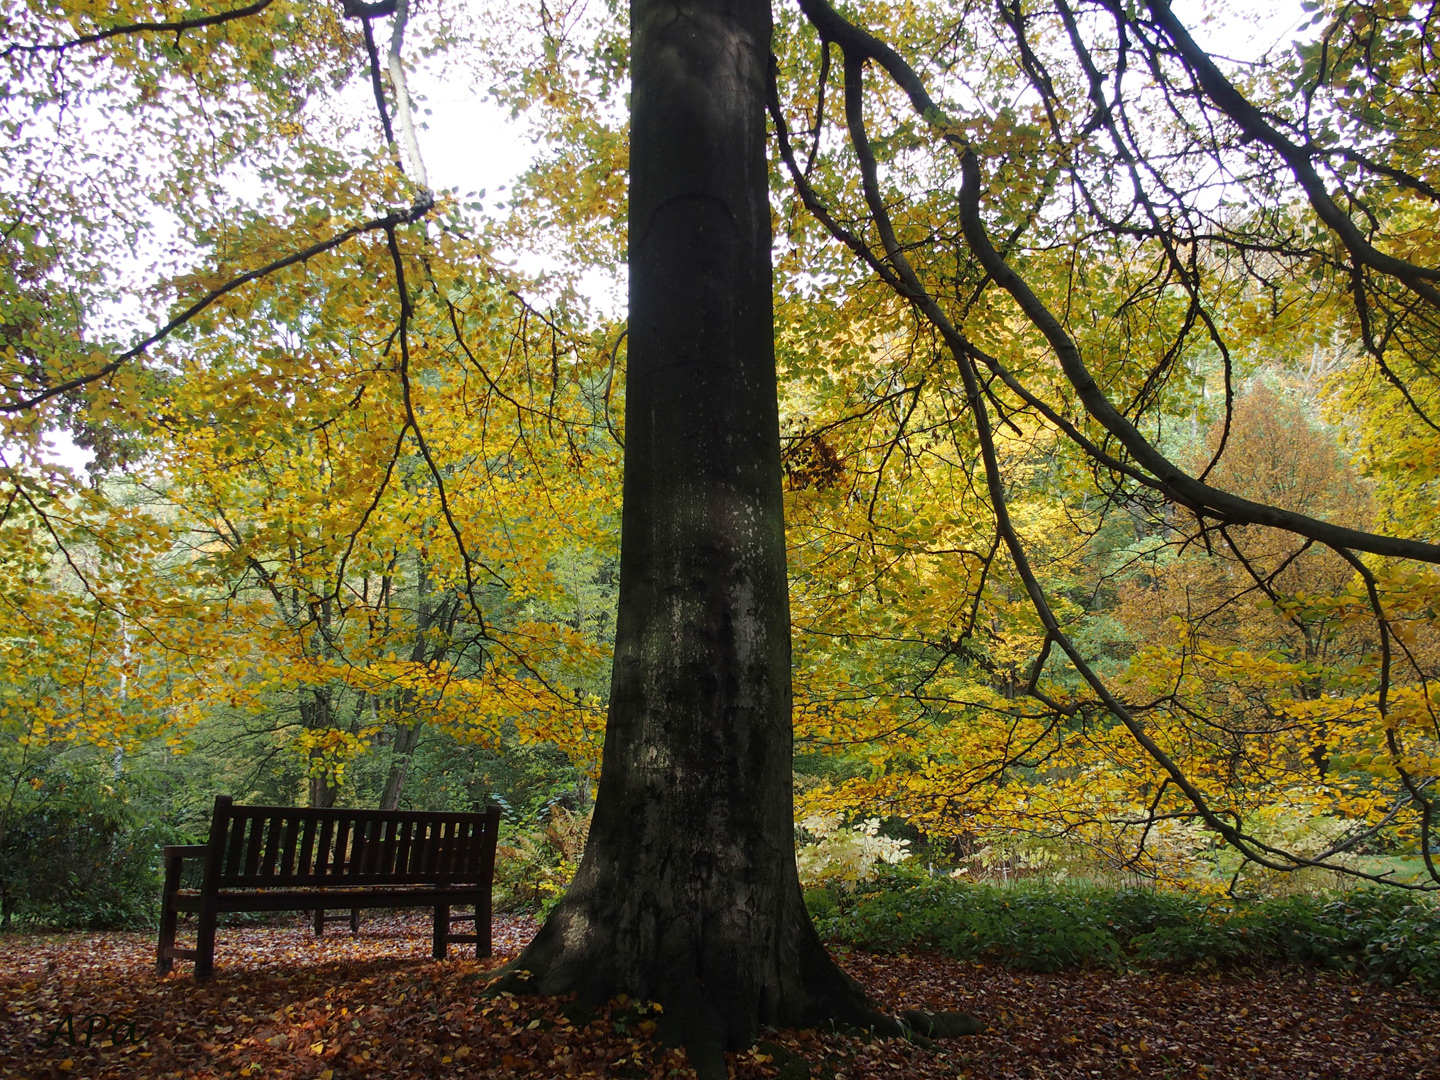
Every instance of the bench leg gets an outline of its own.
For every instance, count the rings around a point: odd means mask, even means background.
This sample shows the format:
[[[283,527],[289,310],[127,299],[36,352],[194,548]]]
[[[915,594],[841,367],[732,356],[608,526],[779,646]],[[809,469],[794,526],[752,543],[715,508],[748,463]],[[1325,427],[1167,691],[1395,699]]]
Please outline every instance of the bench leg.
[[[168,894],[162,901],[156,968],[158,973],[163,975],[171,971],[174,965],[173,957],[169,956],[169,951],[175,944],[178,915],[171,907]]]
[[[360,912],[358,908],[352,908],[350,918],[350,929],[352,936],[358,936],[359,930],[359,922]]]
[[[218,914],[213,904],[205,904],[203,900],[198,916],[195,966],[194,973],[197,981],[203,981],[209,978],[213,972],[216,931]]]
[[[179,887],[181,874],[181,860],[177,858],[166,859],[166,866],[163,890],[157,953],[157,972],[163,975],[173,969],[174,959],[167,953],[174,947],[178,920],[178,913],[173,904],[174,894]]]
[[[321,908],[317,908],[314,912],[313,929],[314,937],[319,938],[323,936],[325,920],[325,909]]]
[[[434,909],[434,916],[432,950],[433,957],[438,960],[446,957],[448,947],[450,916],[450,905],[437,905]]]
[[[475,906],[475,917],[476,953],[477,959],[489,958],[492,954],[491,917],[491,889],[486,888],[481,899]]]

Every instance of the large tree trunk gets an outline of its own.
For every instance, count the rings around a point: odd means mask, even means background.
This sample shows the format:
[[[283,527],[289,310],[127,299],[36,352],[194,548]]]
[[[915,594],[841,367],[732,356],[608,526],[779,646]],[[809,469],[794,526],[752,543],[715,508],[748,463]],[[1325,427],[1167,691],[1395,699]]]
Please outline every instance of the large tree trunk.
[[[630,312],[619,618],[602,773],[588,847],[571,889],[512,970],[508,987],[603,1001],[621,992],[664,1005],[662,1035],[684,1044],[702,1074],[723,1075],[722,1049],[748,1045],[761,1024],[796,1025],[836,1017],[884,1023],[858,988],[826,955],[803,906],[793,853],[790,646],[773,331],[764,108],[770,33],[768,0],[633,0],[630,211]]]

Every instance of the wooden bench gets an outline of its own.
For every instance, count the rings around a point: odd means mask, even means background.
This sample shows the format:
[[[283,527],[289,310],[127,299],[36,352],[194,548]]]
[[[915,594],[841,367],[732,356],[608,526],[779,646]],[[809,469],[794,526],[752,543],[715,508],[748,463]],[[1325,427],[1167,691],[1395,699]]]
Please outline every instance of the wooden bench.
[[[217,920],[219,913],[301,910],[345,909],[434,906],[432,955],[444,959],[449,944],[475,942],[477,958],[490,955],[491,887],[500,811],[495,806],[482,813],[449,813],[234,805],[230,796],[216,796],[208,844],[164,848],[165,875],[156,968],[162,973],[171,970],[175,959],[194,960],[197,980],[212,974]],[[175,946],[179,912],[197,912],[196,947],[190,949]],[[204,869],[199,889],[181,887],[186,860],[199,860]],[[474,919],[472,934],[452,934],[451,923]],[[450,916],[451,905],[474,905],[474,916]]]

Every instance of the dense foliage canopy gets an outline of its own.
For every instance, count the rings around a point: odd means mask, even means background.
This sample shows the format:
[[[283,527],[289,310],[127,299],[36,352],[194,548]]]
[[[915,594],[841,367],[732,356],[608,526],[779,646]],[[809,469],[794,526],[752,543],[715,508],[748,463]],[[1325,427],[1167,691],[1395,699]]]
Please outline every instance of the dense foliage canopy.
[[[1110,869],[1205,885],[1311,865],[1421,888],[1435,886],[1439,555],[1428,524],[1440,462],[1440,164],[1435,9],[1385,1],[1311,3],[1286,39],[1253,60],[1227,60],[1162,0],[960,0],[848,5],[777,6],[771,110],[776,318],[793,620],[799,813],[893,818],[941,854],[1060,860],[1085,850]],[[598,764],[613,630],[626,328],[596,297],[625,260],[627,29],[615,3],[472,5],[261,0],[247,5],[3,1],[0,40],[0,425],[0,869],[12,880],[22,839],[79,791],[151,777],[178,823],[214,784],[276,800],[474,801],[585,802]],[[473,82],[535,131],[536,163],[504,201],[430,189],[409,69]],[[86,474],[55,463],[44,440],[63,429],[93,455]]]

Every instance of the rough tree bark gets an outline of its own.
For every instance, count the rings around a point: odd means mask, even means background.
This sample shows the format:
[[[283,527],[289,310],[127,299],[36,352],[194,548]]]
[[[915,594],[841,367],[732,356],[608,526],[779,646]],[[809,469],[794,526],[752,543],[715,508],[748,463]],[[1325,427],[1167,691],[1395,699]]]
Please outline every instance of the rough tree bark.
[[[597,800],[588,848],[570,890],[503,982],[505,987],[604,1001],[621,992],[663,1004],[662,1038],[683,1044],[702,1075],[724,1075],[723,1049],[748,1045],[761,1025],[805,1025],[833,1017],[898,1030],[829,959],[804,908],[793,855],[791,657],[773,332],[765,110],[771,24],[768,0],[634,0],[632,7],[632,93],[629,234],[630,307],[620,597],[610,710]]]

